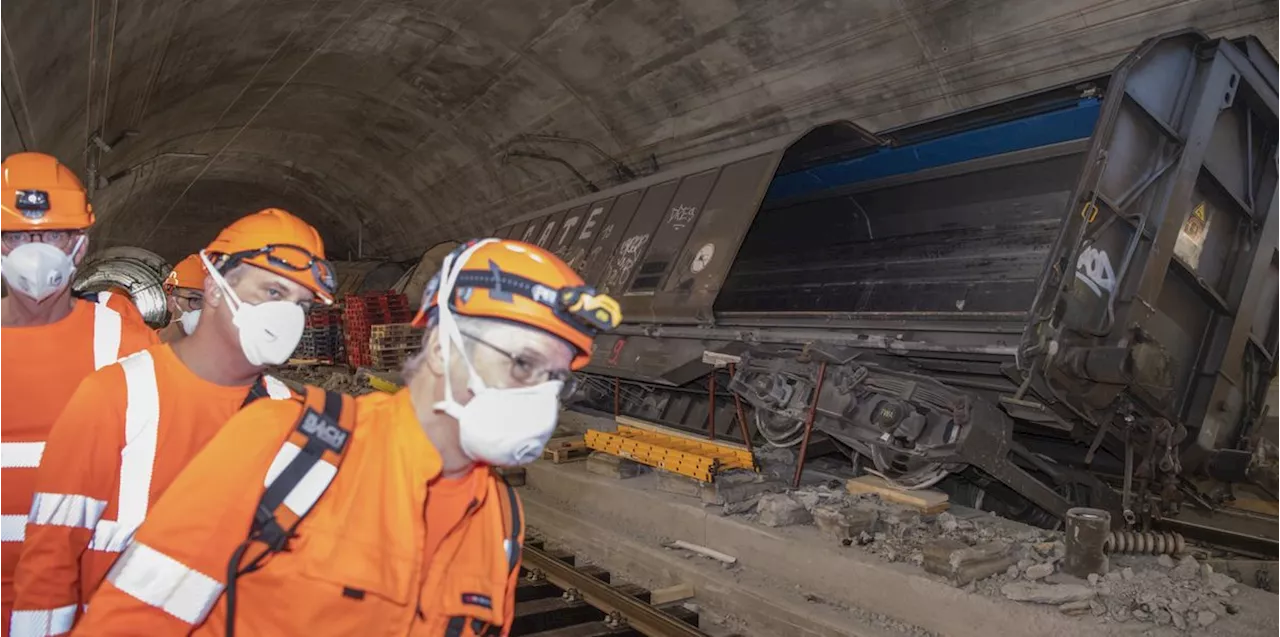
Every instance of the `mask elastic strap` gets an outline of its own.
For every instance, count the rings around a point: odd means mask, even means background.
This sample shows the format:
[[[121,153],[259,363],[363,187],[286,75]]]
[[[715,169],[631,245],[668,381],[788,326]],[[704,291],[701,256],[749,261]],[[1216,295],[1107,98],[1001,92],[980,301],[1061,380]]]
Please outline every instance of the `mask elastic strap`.
[[[205,250],[200,250],[199,255],[201,260],[204,265],[209,276],[213,278],[218,287],[222,289],[232,303],[232,308],[233,313],[238,311],[244,304],[231,288],[229,284],[209,259]]]
[[[462,406],[454,400],[452,390],[450,368],[453,345],[457,344],[459,355],[468,369],[469,381],[473,391],[481,391],[487,387],[476,371],[466,355],[463,346],[461,333],[449,304],[450,299],[463,266],[474,252],[487,243],[494,240],[484,240],[478,242],[454,258],[447,256],[440,271],[441,282],[437,294],[437,329],[440,330],[442,359],[444,367],[445,391],[443,400],[435,404],[434,408],[439,409],[456,418],[460,417]]]

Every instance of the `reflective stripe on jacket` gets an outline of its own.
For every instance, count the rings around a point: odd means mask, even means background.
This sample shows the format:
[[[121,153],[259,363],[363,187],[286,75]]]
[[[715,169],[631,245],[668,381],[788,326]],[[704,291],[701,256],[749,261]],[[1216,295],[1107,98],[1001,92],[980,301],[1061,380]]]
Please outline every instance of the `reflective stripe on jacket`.
[[[434,555],[424,556],[426,499],[440,471],[440,458],[420,427],[407,392],[361,396],[343,416],[355,419],[348,450],[327,491],[315,501],[331,463],[315,464],[284,503],[295,512],[311,508],[285,552],[272,555],[260,569],[239,577],[236,589],[236,633],[238,637],[289,635],[452,635],[506,635],[513,616],[523,534],[523,514],[514,491],[488,469],[476,466],[472,504],[443,539]],[[136,542],[115,565],[74,634],[79,635],[117,635],[122,634],[223,636],[225,630],[227,601],[224,593],[228,563],[250,527],[261,494],[298,450],[285,443],[303,407],[298,403],[261,401],[238,413],[189,465],[155,506],[138,532]],[[256,554],[252,544],[245,559]]]
[[[121,552],[128,547],[153,502],[197,452],[241,405],[249,388],[218,387],[197,379],[166,346],[162,345],[136,353],[87,377],[53,427],[26,521],[26,541],[15,575],[16,597],[10,625],[12,637],[41,637],[68,632],[75,619],[77,608],[87,602]],[[265,385],[272,399],[290,399],[293,393],[281,382],[267,376]]]
[[[91,372],[114,363],[120,356],[133,353],[156,342],[156,337],[138,316],[124,315],[105,301],[76,300],[70,315],[50,325],[4,328],[4,387],[3,440],[0,444],[0,482],[3,486],[3,508],[0,520],[3,572],[3,624],[7,630],[10,609],[14,599],[13,577],[26,534],[26,525],[36,481],[36,470],[44,456],[50,429],[77,386]]]

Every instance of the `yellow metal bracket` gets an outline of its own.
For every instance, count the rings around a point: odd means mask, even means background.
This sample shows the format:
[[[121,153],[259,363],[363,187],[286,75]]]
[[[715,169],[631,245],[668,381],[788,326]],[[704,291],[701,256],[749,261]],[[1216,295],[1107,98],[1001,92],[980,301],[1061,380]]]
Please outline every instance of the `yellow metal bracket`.
[[[674,432],[668,433],[654,426],[641,427],[624,424],[619,424],[615,433],[592,430],[585,432],[585,442],[589,448],[706,482],[711,482],[717,472],[729,469],[755,470],[751,452],[745,448],[703,440]]]

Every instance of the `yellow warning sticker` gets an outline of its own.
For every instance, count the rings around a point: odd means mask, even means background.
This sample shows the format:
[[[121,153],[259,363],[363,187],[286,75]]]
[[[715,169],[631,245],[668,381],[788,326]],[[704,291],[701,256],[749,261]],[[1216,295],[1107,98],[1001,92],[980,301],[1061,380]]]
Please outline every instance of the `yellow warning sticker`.
[[[1200,202],[1193,210],[1193,216],[1197,218],[1202,221],[1206,221],[1206,206],[1205,202]]]

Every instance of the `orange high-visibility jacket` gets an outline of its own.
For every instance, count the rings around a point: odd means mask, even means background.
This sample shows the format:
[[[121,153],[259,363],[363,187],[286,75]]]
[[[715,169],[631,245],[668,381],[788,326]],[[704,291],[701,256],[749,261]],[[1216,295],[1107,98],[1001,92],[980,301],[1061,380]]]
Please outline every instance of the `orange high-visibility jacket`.
[[[508,635],[514,610],[523,534],[523,513],[514,490],[487,467],[477,467],[458,484],[469,491],[456,515],[435,515],[429,503],[441,479],[441,458],[420,427],[407,391],[395,395],[373,394],[346,401],[341,426],[351,433],[339,468],[324,459],[314,464],[280,507],[306,513],[286,551],[271,555],[260,569],[240,576],[236,586],[236,634],[240,637],[295,635],[466,636]],[[261,496],[299,452],[297,437],[305,429],[302,405],[295,401],[260,401],[239,412],[183,472],[156,506],[91,602],[74,635],[222,636],[226,629],[228,563],[247,535]],[[241,564],[258,553],[253,543]]]
[[[97,302],[103,304],[119,313],[129,321],[138,324],[145,324],[145,321],[140,311],[131,299],[124,295],[105,291],[96,293]]]
[[[146,349],[87,376],[52,427],[36,480],[25,531],[25,541],[15,575],[16,594],[10,625],[11,637],[32,637],[68,633],[81,606],[87,602],[147,514],[149,504],[157,499],[185,466],[245,402],[251,386],[219,386],[197,376],[180,361],[170,346],[161,344]],[[274,399],[289,399],[293,393],[280,381],[265,376],[263,389]]]
[[[155,343],[155,335],[140,319],[130,320],[106,304],[77,300],[70,315],[50,325],[3,328],[1,383],[3,394],[0,410],[0,463],[2,467],[2,538],[0,561],[3,565],[2,590],[3,614],[0,632],[7,635],[10,610],[14,599],[13,575],[20,554],[37,473],[50,429],[81,380],[95,370]]]

